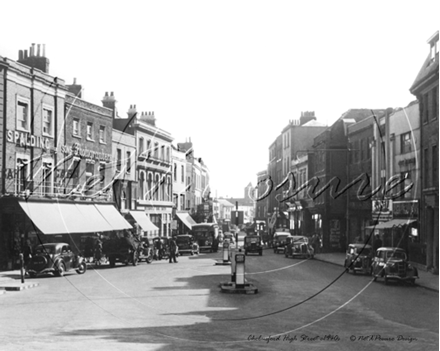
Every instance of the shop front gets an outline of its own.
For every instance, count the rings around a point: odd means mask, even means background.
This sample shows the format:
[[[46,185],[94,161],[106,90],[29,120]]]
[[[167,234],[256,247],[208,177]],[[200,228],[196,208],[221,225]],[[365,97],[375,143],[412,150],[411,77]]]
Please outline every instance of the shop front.
[[[66,242],[78,253],[82,253],[84,249],[85,238],[101,233],[131,229],[132,227],[119,213],[112,204],[96,203],[88,201],[81,202],[75,201],[59,201],[48,199],[28,199],[13,197],[0,198],[0,235],[2,250],[0,258],[0,269],[5,270],[17,268],[20,253],[25,244],[29,239],[31,246],[49,242]]]

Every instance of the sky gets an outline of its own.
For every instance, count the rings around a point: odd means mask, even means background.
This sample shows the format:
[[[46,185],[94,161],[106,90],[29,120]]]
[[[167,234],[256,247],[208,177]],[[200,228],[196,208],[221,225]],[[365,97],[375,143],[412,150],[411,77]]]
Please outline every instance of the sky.
[[[2,4],[0,55],[18,61],[18,51],[28,49],[33,43],[46,45],[46,55],[50,61],[50,74],[59,77],[72,85],[74,77],[83,87],[83,99],[100,105],[105,92],[114,92],[119,113],[123,117],[133,103],[139,111],[154,111],[158,127],[171,133],[175,144],[192,139],[195,157],[201,157],[209,169],[212,195],[220,197],[244,197],[244,189],[249,182],[256,186],[258,172],[267,169],[270,146],[290,120],[298,119],[303,111],[315,111],[318,121],[330,125],[350,108],[380,109],[390,107],[405,107],[416,98],[408,92],[429,52],[427,41],[438,29],[439,1],[246,1],[191,1],[175,0],[141,1],[9,1]]]

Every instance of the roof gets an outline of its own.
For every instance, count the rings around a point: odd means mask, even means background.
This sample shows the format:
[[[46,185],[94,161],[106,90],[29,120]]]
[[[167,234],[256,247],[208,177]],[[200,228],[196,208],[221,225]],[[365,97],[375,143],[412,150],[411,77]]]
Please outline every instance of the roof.
[[[397,251],[404,252],[406,251],[401,248],[395,247],[381,247],[376,250],[378,251]]]
[[[316,120],[312,120],[302,125],[301,127],[327,127],[327,125],[323,123]]]
[[[436,60],[432,62],[429,54],[426,59],[421,68],[415,80],[410,89],[411,94],[416,94],[418,91],[421,85],[431,77],[435,77],[435,73],[437,72],[437,81],[438,79],[439,64],[438,60]]]

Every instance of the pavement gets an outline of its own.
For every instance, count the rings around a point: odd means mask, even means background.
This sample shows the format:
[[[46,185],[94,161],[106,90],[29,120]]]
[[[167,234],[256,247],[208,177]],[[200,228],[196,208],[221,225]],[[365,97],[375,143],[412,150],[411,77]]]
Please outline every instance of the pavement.
[[[419,279],[416,280],[416,285],[423,288],[434,291],[439,292],[439,276],[423,270],[418,268]],[[314,255],[314,259],[343,267],[345,259],[345,253],[321,253]]]
[[[21,275],[20,270],[15,270],[13,271],[0,271],[0,295],[8,291],[19,291],[31,288],[37,287],[39,283],[35,283],[30,279],[26,279],[29,277],[25,277],[25,282],[21,284]],[[422,288],[434,291],[439,292],[439,276],[418,268],[419,277],[416,281],[416,285]],[[321,253],[314,255],[314,259],[343,267],[345,259],[345,253]]]

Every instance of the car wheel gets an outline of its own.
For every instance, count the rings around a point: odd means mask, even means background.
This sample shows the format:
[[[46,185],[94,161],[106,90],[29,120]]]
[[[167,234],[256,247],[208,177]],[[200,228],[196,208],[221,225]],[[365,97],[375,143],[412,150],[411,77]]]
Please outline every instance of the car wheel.
[[[60,277],[64,276],[65,270],[65,266],[63,262],[59,262],[57,265],[55,272],[56,276]]]
[[[87,268],[86,264],[85,262],[81,262],[79,266],[76,271],[79,274],[84,274],[86,272]]]
[[[136,266],[138,262],[138,256],[136,251],[133,251],[131,259],[133,267],[134,266]]]

